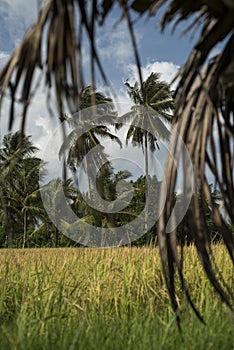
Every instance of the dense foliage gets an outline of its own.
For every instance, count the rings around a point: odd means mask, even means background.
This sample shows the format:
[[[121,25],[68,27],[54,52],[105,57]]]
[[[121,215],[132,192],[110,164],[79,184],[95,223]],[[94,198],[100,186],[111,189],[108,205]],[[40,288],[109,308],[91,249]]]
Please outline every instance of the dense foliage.
[[[51,221],[43,205],[40,194],[39,171],[43,170],[44,164],[35,154],[37,149],[32,143],[29,136],[21,137],[20,132],[7,134],[3,140],[3,145],[0,151],[1,183],[0,220],[0,247],[35,247],[78,246],[80,245],[61,234]],[[52,204],[55,197],[60,195],[59,186],[62,183],[64,193],[77,217],[96,227],[112,227],[123,226],[135,218],[144,210],[148,190],[159,200],[155,201],[159,204],[160,184],[155,174],[152,179],[149,173],[150,183],[146,182],[146,176],[141,176],[135,180],[131,179],[132,174],[127,171],[119,171],[115,173],[111,163],[107,162],[101,168],[97,174],[96,181],[97,192],[91,186],[86,193],[82,193],[75,185],[71,178],[63,182],[59,179],[55,179],[43,185],[44,188],[48,186],[52,189],[50,199]],[[117,186],[121,180],[121,197],[126,196],[129,191],[134,192],[131,201],[124,209],[116,213],[105,213],[98,206],[98,196],[111,202],[118,198]],[[144,221],[141,227],[142,237],[130,244],[139,246],[149,243],[157,244],[157,223],[146,232]],[[205,211],[207,218],[207,229],[210,233],[210,239],[217,242],[221,239],[210,214],[209,204],[201,202],[201,211]],[[178,232],[178,243],[189,244],[193,242],[187,223],[189,217],[185,216]],[[95,210],[86,202],[86,198],[93,200],[96,205]],[[219,206],[221,198],[216,191],[212,192]],[[148,213],[148,220],[154,211],[149,202]]]

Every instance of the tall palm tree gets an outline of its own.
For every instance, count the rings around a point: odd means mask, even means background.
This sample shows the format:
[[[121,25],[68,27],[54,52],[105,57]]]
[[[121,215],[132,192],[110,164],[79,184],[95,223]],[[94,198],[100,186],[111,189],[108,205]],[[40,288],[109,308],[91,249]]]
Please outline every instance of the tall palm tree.
[[[111,99],[107,97],[102,93],[97,91],[93,92],[92,86],[87,86],[82,91],[80,95],[79,112],[76,117],[70,118],[66,116],[65,117],[72,129],[66,141],[62,146],[60,150],[60,155],[61,157],[68,148],[68,152],[66,161],[69,167],[72,171],[74,175],[84,159],[84,171],[86,172],[88,181],[88,191],[90,194],[91,188],[91,183],[96,180],[93,176],[102,165],[107,160],[107,156],[104,151],[104,148],[101,144],[101,139],[109,139],[116,142],[121,146],[121,143],[118,137],[111,133],[108,125],[115,123],[116,113]],[[87,159],[86,157],[91,150],[97,146],[99,146],[98,150]],[[91,110],[93,106],[95,109]]]
[[[23,168],[23,163],[25,159],[29,159],[38,149],[33,145],[28,136],[22,136],[20,132],[10,133],[4,136],[2,146],[0,149],[0,161],[1,179],[0,177],[1,184],[0,189],[1,187],[1,205],[5,214],[5,227],[6,231],[7,245],[10,246],[13,244],[13,224],[16,220],[15,216],[18,212],[18,207],[19,191],[21,191],[21,176]]]
[[[126,114],[121,118],[124,126],[125,122],[131,122],[126,137],[127,143],[131,138],[133,146],[141,146],[144,153],[145,163],[145,170],[146,182],[149,186],[149,147],[152,153],[159,147],[158,140],[169,140],[170,133],[168,129],[165,125],[165,122],[172,122],[172,112],[174,108],[174,103],[172,97],[172,92],[170,89],[170,85],[165,82],[159,80],[161,74],[157,73],[151,73],[149,77],[142,83],[142,87],[137,81],[132,87],[127,81],[125,84],[127,86],[129,95],[132,100],[135,104],[130,112]],[[148,221],[148,201],[146,200],[145,230],[147,234],[147,240],[149,243],[150,237],[147,232],[148,228],[147,219]]]

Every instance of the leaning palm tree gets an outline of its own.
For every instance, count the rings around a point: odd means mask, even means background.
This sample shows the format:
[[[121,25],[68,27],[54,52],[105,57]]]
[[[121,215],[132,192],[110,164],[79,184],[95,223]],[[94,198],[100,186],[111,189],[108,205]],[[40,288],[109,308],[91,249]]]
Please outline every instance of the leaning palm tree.
[[[234,224],[234,184],[233,175],[234,157],[232,148],[234,123],[233,119],[234,107],[234,53],[234,32],[234,5],[232,0],[209,1],[152,0],[148,1],[136,0],[131,2],[123,0],[93,0],[89,2],[74,0],[61,1],[49,0],[41,11],[35,24],[28,32],[0,74],[0,106],[4,97],[9,94],[11,102],[11,108],[9,118],[9,128],[15,120],[14,106],[19,100],[23,105],[22,131],[24,129],[27,111],[34,93],[32,84],[34,73],[38,68],[43,70],[47,87],[55,86],[56,97],[59,115],[63,115],[65,103],[72,109],[79,101],[79,94],[83,85],[82,54],[83,37],[87,38],[90,43],[92,83],[95,87],[95,64],[105,81],[107,81],[96,46],[95,37],[97,26],[103,23],[116,4],[121,10],[121,17],[126,19],[138,68],[140,84],[142,85],[141,66],[135,38],[132,17],[133,10],[140,15],[147,13],[152,16],[161,8],[164,12],[161,19],[162,30],[171,23],[176,25],[184,20],[191,20],[187,30],[200,29],[199,38],[190,55],[179,74],[179,81],[175,96],[174,124],[189,151],[195,172],[195,187],[199,185],[203,196],[209,199],[213,217],[229,253],[232,264],[234,264],[234,242],[232,234],[221,214],[215,207],[211,197],[205,170],[208,166],[213,174],[223,198],[223,207],[227,212],[232,224]],[[174,199],[173,195],[178,174],[176,174],[172,162],[169,158],[166,167],[166,177],[168,189],[167,203],[160,221],[159,237],[161,257],[165,278],[174,309],[178,307],[174,286],[175,270],[179,271],[182,285],[188,298],[189,294],[185,284],[182,266],[179,260],[175,243],[175,232],[167,234],[166,229]],[[203,267],[210,281],[228,307],[233,310],[233,297],[220,283],[212,267],[212,253],[206,239],[206,218],[199,210],[199,201],[196,189],[190,208],[191,217],[190,226]],[[222,50],[209,61],[209,55],[218,42],[222,42]],[[42,37],[47,41],[47,50],[42,55]],[[175,154],[179,152],[176,138],[173,145]]]
[[[86,172],[88,181],[88,192],[90,195],[91,188],[91,184],[95,179],[94,175],[107,160],[107,156],[101,143],[103,139],[108,139],[116,142],[121,146],[119,138],[110,132],[109,125],[114,124],[116,117],[116,113],[111,99],[107,97],[102,93],[97,91],[94,92],[91,86],[88,86],[81,90],[80,101],[78,108],[79,112],[72,118],[64,116],[72,130],[63,144],[60,149],[60,157],[67,151],[66,163],[73,173],[75,175],[78,168],[83,164],[83,170]],[[95,153],[88,153],[97,146]]]
[[[125,83],[128,89],[129,96],[133,101],[135,105],[132,107],[131,111],[122,116],[121,121],[124,126],[126,122],[131,122],[126,137],[127,144],[131,138],[133,146],[141,146],[144,153],[146,182],[149,186],[149,147],[151,152],[155,152],[158,147],[159,150],[159,140],[169,140],[170,132],[164,122],[172,122],[172,112],[174,108],[174,103],[172,97],[172,92],[170,89],[170,85],[163,81],[159,81],[160,75],[159,73],[151,73],[149,77],[142,83],[142,87],[137,81],[132,87],[128,82]],[[148,202],[146,199],[145,231],[147,235],[147,241],[149,244],[150,237],[148,231],[148,210],[147,206]]]

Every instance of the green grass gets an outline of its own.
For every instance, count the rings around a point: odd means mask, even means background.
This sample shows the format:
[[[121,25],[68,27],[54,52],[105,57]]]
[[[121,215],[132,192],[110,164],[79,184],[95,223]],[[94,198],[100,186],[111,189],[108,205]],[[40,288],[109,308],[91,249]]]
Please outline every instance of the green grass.
[[[163,278],[157,249],[145,248],[93,249],[58,249],[0,250],[0,349],[14,349],[18,350],[37,349],[85,349],[115,350],[136,349],[142,350],[171,349],[207,350],[222,349],[226,350],[234,349],[234,327],[226,311],[207,280],[198,261],[194,248],[186,248],[185,261],[185,273],[189,280],[192,297],[205,319],[207,326],[199,322],[186,303],[180,290],[178,300],[181,306],[182,337],[178,332],[174,315],[171,309]],[[214,247],[218,265],[230,287],[233,287],[233,275],[232,266],[222,245]]]

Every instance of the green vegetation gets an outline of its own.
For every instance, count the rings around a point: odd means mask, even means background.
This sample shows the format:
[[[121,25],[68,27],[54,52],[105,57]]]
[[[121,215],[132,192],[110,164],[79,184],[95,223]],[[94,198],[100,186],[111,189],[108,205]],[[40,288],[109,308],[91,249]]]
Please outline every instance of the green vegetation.
[[[219,350],[233,349],[234,333],[233,325],[223,305],[208,282],[197,259],[196,249],[192,246],[185,249],[184,262],[184,273],[190,284],[191,296],[207,323],[207,327],[200,322],[186,304],[183,294],[179,291],[178,301],[181,307],[181,324],[183,332],[182,337],[178,331],[174,315],[171,309],[168,294],[165,287],[159,258],[158,249],[146,248],[90,249],[54,249],[2,250],[0,258],[0,349],[24,350],[39,349],[95,349],[105,350],[138,349],[144,350],[176,349]],[[230,287],[233,287],[233,273],[230,261],[222,245],[216,245],[212,247],[217,258],[217,263]]]
[[[104,148],[101,143],[101,140],[106,139],[117,142],[121,147],[121,143],[117,136],[111,133],[108,127],[116,121],[117,113],[114,109],[114,106],[111,99],[107,97],[102,93],[97,91],[93,92],[91,85],[83,88],[80,95],[80,101],[77,107],[79,112],[69,118],[68,116],[64,116],[72,130],[68,136],[65,143],[61,147],[59,154],[63,155],[67,153],[66,161],[68,166],[75,176],[77,170],[81,167],[82,160],[84,162],[83,167],[86,173],[90,192],[92,183],[97,180],[91,176],[97,168],[98,171],[102,163],[107,161],[107,156],[104,152]],[[92,155],[85,158],[92,149],[97,146],[100,146],[99,151]],[[92,121],[91,112],[91,107],[95,105],[95,117]]]
[[[33,231],[34,227],[45,214],[40,197],[39,186],[39,169],[44,166],[41,159],[36,157],[35,154],[38,150],[31,141],[29,136],[21,136],[20,132],[13,133],[15,134],[10,133],[4,136],[2,146],[0,149],[0,169],[1,173],[0,178],[0,237],[1,245],[12,246],[13,244],[24,247],[29,233]],[[21,235],[17,235],[20,231]]]
[[[0,151],[1,184],[0,209],[0,247],[61,247],[80,245],[61,234],[51,221],[42,203],[39,186],[39,170],[44,168],[44,163],[34,155],[37,150],[30,141],[30,137],[26,136],[21,140],[19,132],[13,134],[9,134],[4,137],[3,146]],[[152,178],[149,174],[140,177],[134,181],[129,179],[132,175],[126,171],[115,172],[110,162],[106,162],[100,169],[96,176],[96,184],[98,192],[103,199],[112,203],[116,198],[123,203],[127,195],[132,192],[132,199],[123,209],[113,213],[103,212],[93,187],[93,178],[91,182],[87,193],[82,193],[74,186],[74,182],[70,179],[63,182],[58,179],[52,180],[49,184],[45,184],[43,188],[48,188],[49,202],[53,212],[51,216],[56,215],[56,203],[63,189],[72,209],[78,218],[96,227],[116,227],[125,225],[138,216],[145,208],[147,190],[157,198],[160,194],[160,183],[155,175]],[[153,244],[157,244],[157,222],[147,230],[143,220],[140,228],[144,234],[131,245],[140,246],[149,243],[149,237]],[[221,241],[217,228],[212,219],[209,206],[201,201],[201,211],[206,211],[207,221],[207,228],[211,241]],[[178,243],[189,244],[194,241],[189,233],[188,226],[189,217],[186,215],[178,230]],[[155,209],[152,203],[148,203],[148,219],[154,222]],[[212,193],[218,204],[221,197],[211,188]],[[95,204],[95,210],[86,202],[85,198],[91,199]],[[122,195],[117,194],[117,187],[121,180]],[[147,175],[150,180],[150,184],[146,179]]]
[[[126,82],[129,94],[135,104],[130,111],[116,120],[117,113],[114,109],[112,100],[100,92],[92,90],[90,86],[84,87],[80,95],[79,107],[81,112],[72,118],[64,114],[63,118],[71,128],[67,140],[61,145],[59,156],[65,156],[67,167],[73,172],[74,180],[69,179],[63,182],[57,178],[42,186],[48,191],[50,216],[45,209],[40,196],[39,171],[42,179],[45,165],[40,158],[36,157],[37,148],[33,144],[29,136],[21,136],[20,132],[5,134],[0,152],[0,247],[43,247],[74,246],[79,244],[60,234],[58,228],[54,226],[50,218],[55,217],[59,211],[56,205],[60,200],[62,187],[72,209],[78,218],[95,227],[119,227],[125,225],[137,217],[145,209],[145,219],[139,224],[138,228],[142,234],[141,238],[131,244],[138,246],[151,243],[157,243],[157,221],[154,217],[157,212],[155,205],[146,200],[146,192],[150,193],[156,199],[155,203],[159,203],[160,189],[160,183],[155,175],[149,176],[149,149],[154,153],[159,147],[159,141],[168,139],[170,134],[164,121],[171,121],[172,116],[167,113],[173,111],[172,93],[168,84],[159,80],[160,74],[152,73],[143,83],[141,88],[137,82],[132,86]],[[114,125],[117,132],[126,122],[130,122],[130,126],[126,136],[126,144],[130,139],[133,145],[142,148],[145,159],[145,174],[134,181],[129,179],[132,175],[127,170],[115,172],[102,145],[104,137],[121,145],[118,136],[110,132],[109,126]],[[211,216],[211,208],[201,199],[201,213],[206,212],[208,237],[219,241],[221,238]],[[114,213],[104,212],[95,190],[96,184],[99,197],[110,203],[117,199],[119,203],[125,204],[127,195],[132,193],[132,198],[123,209]],[[177,237],[179,242],[183,244],[189,244],[194,241],[188,228],[189,224],[189,218],[185,217],[178,230]],[[88,185],[88,193],[81,193],[79,189],[79,183],[74,184],[78,178],[77,173],[81,168],[85,171]],[[218,203],[222,198],[210,188],[213,198]],[[95,119],[91,120],[90,108],[95,104]],[[86,202],[85,197],[92,200],[95,205],[95,210]],[[117,187],[121,180],[122,194],[117,194]],[[89,151],[98,146],[98,150],[88,157]],[[149,221],[155,223],[152,228],[147,225]],[[69,230],[69,225],[65,219],[65,227]],[[175,198],[181,200],[182,198],[174,194]],[[134,233],[128,230],[127,235]]]

